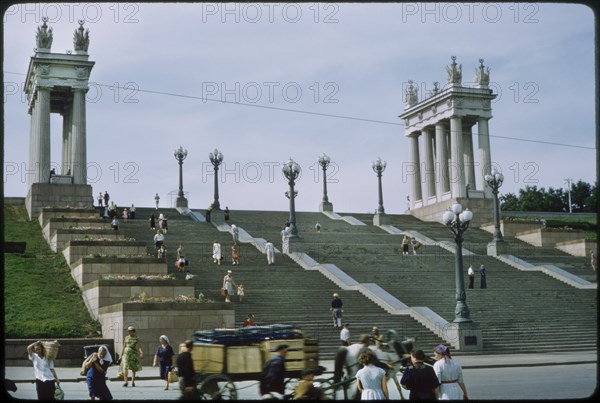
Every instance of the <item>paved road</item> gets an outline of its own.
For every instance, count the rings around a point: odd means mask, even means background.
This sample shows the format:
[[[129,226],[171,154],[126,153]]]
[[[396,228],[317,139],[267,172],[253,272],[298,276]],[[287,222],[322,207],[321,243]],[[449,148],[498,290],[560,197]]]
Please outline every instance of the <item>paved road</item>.
[[[464,369],[464,376],[470,399],[567,399],[586,398],[594,394],[597,387],[597,351],[586,353],[524,354],[484,356],[459,356],[455,358],[460,362]],[[121,381],[109,381],[108,386],[116,400],[177,400],[180,394],[175,384],[167,391],[163,390],[164,381],[157,379],[158,368],[147,368],[140,372],[135,388],[131,387],[124,388]],[[87,387],[77,368],[57,368],[65,395],[65,400],[87,400]],[[6,378],[17,381],[18,391],[9,395],[19,399],[36,399],[35,385],[30,381],[34,370],[30,367],[6,367]],[[235,382],[239,400],[259,400],[257,381]],[[399,399],[399,395],[394,384],[390,382],[389,388],[392,399]],[[320,363],[329,370],[333,370],[333,362],[325,361]],[[116,370],[111,369],[112,375],[116,374]]]

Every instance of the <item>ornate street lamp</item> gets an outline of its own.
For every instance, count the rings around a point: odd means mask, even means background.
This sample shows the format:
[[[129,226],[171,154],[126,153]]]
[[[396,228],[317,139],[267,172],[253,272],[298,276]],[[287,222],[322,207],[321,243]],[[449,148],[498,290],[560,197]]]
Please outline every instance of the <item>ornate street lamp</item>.
[[[219,167],[223,160],[223,154],[219,150],[215,148],[215,150],[209,154],[209,158],[214,168],[214,200],[211,206],[212,210],[220,210],[219,196],[218,191],[218,171]]]
[[[290,208],[289,216],[290,230],[290,237],[298,237],[298,231],[296,226],[295,209],[295,199],[298,193],[298,192],[294,190],[295,181],[300,174],[301,169],[299,165],[290,158],[288,162],[284,163],[282,170],[285,177],[288,181],[289,187],[290,185],[290,190],[285,192],[286,197],[290,200],[289,208]]]
[[[466,295],[464,286],[463,265],[462,249],[463,235],[467,229],[473,217],[473,213],[467,209],[462,212],[462,205],[458,204],[453,204],[450,210],[443,213],[442,221],[450,230],[454,234],[457,247],[455,257],[455,274],[456,296],[457,304],[455,310],[455,316],[454,323],[463,323],[472,322],[466,300]]]
[[[386,169],[387,163],[386,161],[382,161],[380,157],[372,163],[372,167],[373,171],[377,174],[378,180],[378,186],[379,204],[377,210],[377,214],[385,214],[383,203],[382,188],[382,183],[381,179],[383,171]]]
[[[331,162],[330,157],[323,153],[319,158],[318,161],[323,170],[323,197],[322,202],[320,206],[320,211],[333,211],[332,204],[329,202],[327,194],[327,176],[326,171]]]
[[[179,188],[178,197],[176,201],[176,207],[187,207],[188,205],[187,199],[184,196],[183,188],[182,169],[183,162],[187,156],[188,151],[181,146],[174,151],[174,158],[178,161],[179,165]]]
[[[503,236],[500,229],[500,216],[498,196],[499,189],[503,183],[504,177],[502,174],[493,169],[491,174],[486,174],[484,178],[487,184],[491,189],[494,196],[493,203],[493,211],[494,221],[495,227],[492,242],[503,242]]]

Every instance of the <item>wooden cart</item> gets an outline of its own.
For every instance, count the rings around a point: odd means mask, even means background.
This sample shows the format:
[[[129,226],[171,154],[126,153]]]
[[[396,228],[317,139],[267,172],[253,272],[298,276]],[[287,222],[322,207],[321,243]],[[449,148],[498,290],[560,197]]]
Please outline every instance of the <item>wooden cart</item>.
[[[318,340],[305,337],[301,334],[297,334],[295,338],[274,338],[246,340],[235,340],[235,334],[230,338],[227,344],[208,343],[195,340],[192,352],[192,357],[196,374],[196,383],[200,399],[215,400],[237,400],[237,393],[236,382],[260,380],[263,365],[275,355],[275,347],[280,344],[287,344],[289,347],[286,359],[286,372],[285,377],[289,380],[299,378],[302,371],[307,368],[314,368],[318,366]],[[231,330],[233,335],[237,330]]]

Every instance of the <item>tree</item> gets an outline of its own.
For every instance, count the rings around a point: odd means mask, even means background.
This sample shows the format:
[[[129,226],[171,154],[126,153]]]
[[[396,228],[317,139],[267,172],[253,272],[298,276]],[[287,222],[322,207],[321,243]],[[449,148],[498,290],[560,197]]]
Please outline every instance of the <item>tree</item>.
[[[513,193],[509,193],[505,195],[501,195],[499,198],[500,205],[500,209],[503,211],[519,211],[519,201],[518,197],[514,194]]]
[[[586,204],[586,199],[589,199],[592,193],[591,185],[580,180],[571,186],[571,196],[572,210],[575,212],[590,211],[586,208],[590,205]],[[589,202],[592,200],[588,200],[588,204]]]

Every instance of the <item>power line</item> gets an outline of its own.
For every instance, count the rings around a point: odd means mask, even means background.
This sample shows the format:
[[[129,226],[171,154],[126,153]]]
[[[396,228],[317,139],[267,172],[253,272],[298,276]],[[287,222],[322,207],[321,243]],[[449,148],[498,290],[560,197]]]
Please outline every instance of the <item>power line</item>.
[[[287,108],[239,102],[235,102],[219,99],[215,99],[198,96],[143,89],[135,88],[136,91],[144,93],[169,96],[181,98],[214,102],[249,107],[304,114],[341,119],[353,120],[381,124],[400,126],[406,126],[402,123],[393,122],[343,115],[329,114],[318,112]],[[585,149],[595,150],[595,147],[582,146],[578,145],[545,141],[514,137],[497,135],[489,135],[489,137],[511,140],[558,146]],[[131,87],[123,87],[97,83],[93,83],[101,87],[116,88],[126,90],[131,90]],[[22,73],[9,72],[5,71],[5,74],[26,75]]]

